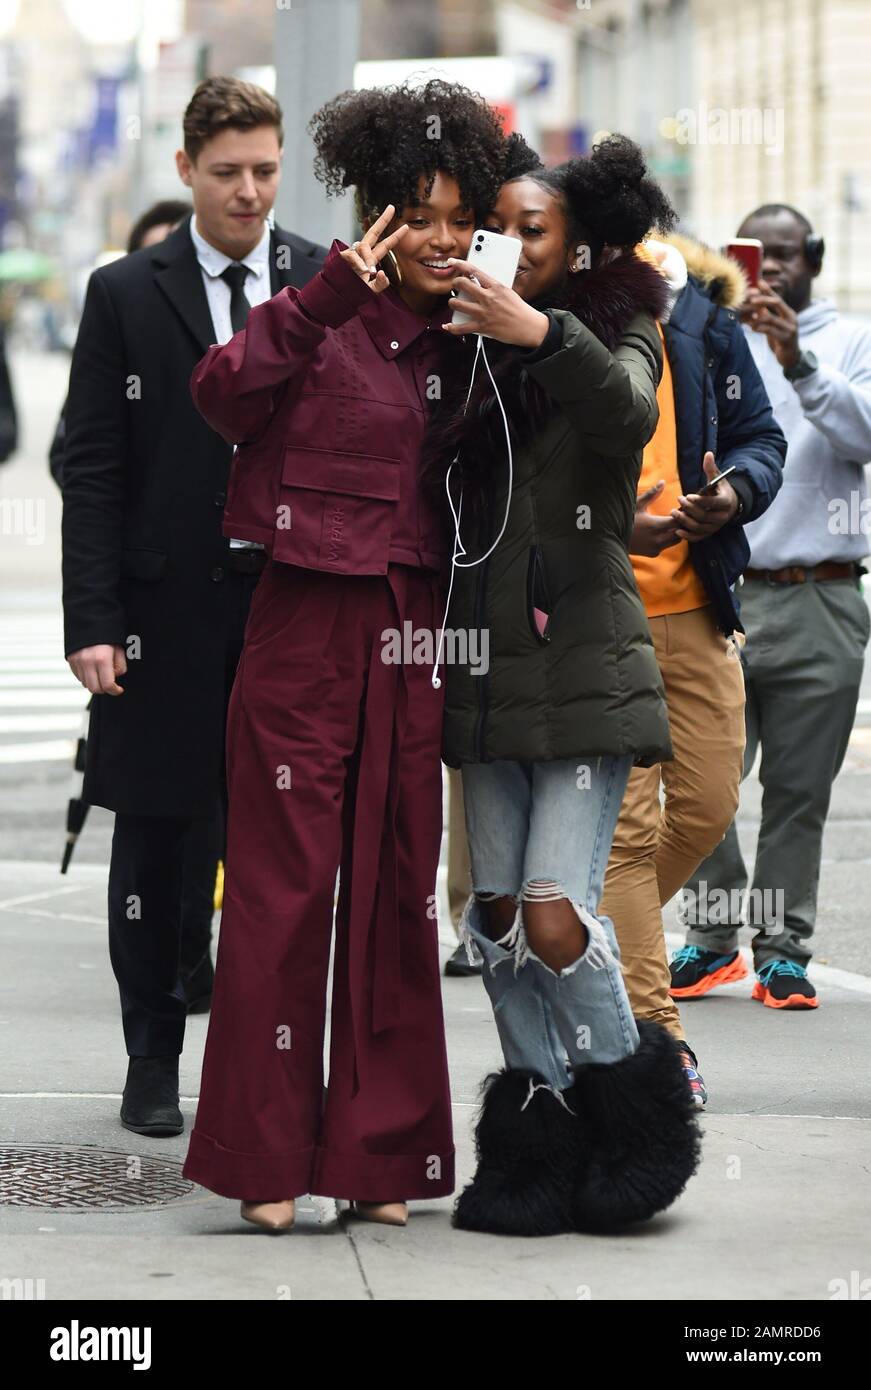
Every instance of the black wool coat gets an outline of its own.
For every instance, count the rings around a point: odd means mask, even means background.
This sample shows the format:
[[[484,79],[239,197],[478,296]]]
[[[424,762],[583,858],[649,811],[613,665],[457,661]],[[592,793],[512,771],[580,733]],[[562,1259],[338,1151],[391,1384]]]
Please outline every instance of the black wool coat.
[[[99,695],[93,698],[83,795],[87,801],[122,813],[188,817],[211,816],[218,801],[223,740],[229,586],[226,582],[229,541],[221,532],[232,449],[199,416],[190,393],[190,376],[215,337],[188,219],[164,240],[92,273],[72,362],[64,448],[63,513],[63,594],[66,655],[94,644],[118,644],[131,650],[121,696]],[[290,285],[300,288],[318,271],[326,250],[277,227],[271,234],[272,293]]]

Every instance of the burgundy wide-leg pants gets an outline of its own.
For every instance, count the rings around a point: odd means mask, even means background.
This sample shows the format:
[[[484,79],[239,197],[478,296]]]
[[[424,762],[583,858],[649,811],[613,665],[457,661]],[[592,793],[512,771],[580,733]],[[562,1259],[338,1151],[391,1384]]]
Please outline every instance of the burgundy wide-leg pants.
[[[442,617],[437,576],[427,571],[392,565],[387,576],[345,577],[270,562],[255,592],[228,718],[228,850],[216,977],[196,1121],[183,1174],[219,1194],[249,1200],[282,1200],[306,1193],[373,1201],[422,1199],[450,1194],[454,1187],[454,1155],[434,905],[441,826],[441,692],[432,688],[430,666],[383,662],[385,629],[437,628]],[[328,969],[337,868],[341,885],[337,909],[328,1090],[324,1096],[323,1055]]]

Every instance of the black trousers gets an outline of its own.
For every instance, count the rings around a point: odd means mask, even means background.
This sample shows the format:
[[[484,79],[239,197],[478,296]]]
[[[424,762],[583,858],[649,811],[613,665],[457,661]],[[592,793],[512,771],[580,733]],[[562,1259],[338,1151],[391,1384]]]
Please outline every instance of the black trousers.
[[[222,741],[221,803],[213,818],[192,819],[116,814],[110,861],[108,907],[110,960],[119,988],[125,1044],[129,1056],[161,1056],[182,1053],[187,1004],[179,975],[190,975],[209,949],[216,862],[224,853],[226,817],[225,753]],[[224,677],[225,711],[242,649],[249,606],[259,575],[230,572],[225,576],[230,606]]]
[[[218,861],[226,858],[224,849],[226,816],[224,805],[219,803],[213,818],[197,820],[190,823],[184,848],[181,915],[180,972],[183,979],[187,979],[196,972],[211,948],[215,882]]]

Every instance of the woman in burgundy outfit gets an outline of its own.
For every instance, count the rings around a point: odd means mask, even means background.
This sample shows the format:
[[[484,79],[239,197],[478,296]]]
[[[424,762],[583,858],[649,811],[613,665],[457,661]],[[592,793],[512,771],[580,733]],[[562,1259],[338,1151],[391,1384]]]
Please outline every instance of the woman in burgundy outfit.
[[[407,1200],[443,1197],[454,1189],[454,1154],[433,903],[441,832],[441,690],[433,687],[430,667],[384,660],[387,632],[439,628],[444,614],[442,520],[419,487],[419,460],[428,402],[435,396],[442,353],[463,350],[442,331],[453,274],[442,262],[467,255],[474,226],[496,199],[510,148],[496,116],[479,97],[453,84],[432,81],[425,86],[343,93],[312,119],[319,175],[332,193],[354,184],[363,239],[349,248],[336,241],[322,269],[303,290],[286,289],[249,313],[245,329],[224,346],[213,346],[193,373],[192,390],[199,410],[227,441],[238,444],[225,514],[225,533],[265,544],[271,556],[254,596],[228,721],[228,854],[216,979],[197,1115],[183,1174],[218,1193],[242,1199],[242,1216],[272,1230],[293,1223],[295,1197],[306,1192],[351,1199],[362,1217],[404,1225]],[[328,1088],[322,1077],[327,981],[337,869],[339,875]]]

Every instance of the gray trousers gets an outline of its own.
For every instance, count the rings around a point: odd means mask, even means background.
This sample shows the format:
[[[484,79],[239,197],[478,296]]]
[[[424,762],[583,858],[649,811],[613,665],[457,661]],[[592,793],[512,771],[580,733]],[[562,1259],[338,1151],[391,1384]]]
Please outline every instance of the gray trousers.
[[[752,887],[746,895],[746,922],[757,929],[752,945],[757,969],[773,958],[787,958],[804,965],[811,959],[810,940],[815,926],[822,843],[832,784],[843,762],[853,725],[871,619],[858,581],[841,580],[782,585],[755,579],[744,582],[741,592],[741,616],[748,636],[742,654],[746,692],[746,742],[744,777],[748,775],[761,746],[760,780],[763,790],[761,821]],[[685,886],[682,919],[688,926],[687,943],[725,954],[735,951],[748,877],[733,821],[721,844],[701,865],[695,877]]]

